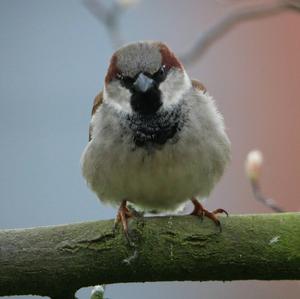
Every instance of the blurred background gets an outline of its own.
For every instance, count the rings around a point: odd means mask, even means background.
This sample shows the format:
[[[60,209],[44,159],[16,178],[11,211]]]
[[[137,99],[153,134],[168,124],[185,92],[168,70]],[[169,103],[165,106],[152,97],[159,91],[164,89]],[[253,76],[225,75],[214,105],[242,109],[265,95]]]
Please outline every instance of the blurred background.
[[[99,23],[79,0],[68,1],[54,0],[0,0],[0,217],[0,228],[16,228],[59,224],[112,218],[117,214],[115,210],[100,203],[87,187],[80,173],[79,159],[88,139],[88,127],[93,98],[101,88],[108,62],[113,50],[106,28]],[[244,174],[244,160],[250,149],[259,148],[264,152],[265,160],[262,182],[265,193],[277,200],[278,204],[288,211],[299,211],[300,135],[300,13],[287,12],[274,16],[242,23],[216,42],[200,60],[187,70],[191,76],[200,80],[215,98],[224,117],[233,148],[233,158],[230,167],[206,204],[209,209],[221,207],[232,213],[260,213],[271,211],[253,199],[249,185]],[[178,55],[187,50],[200,33],[231,9],[235,1],[187,0],[144,0],[126,11],[121,20],[122,32],[127,41],[150,39],[165,41]],[[284,281],[278,282],[244,281],[240,282],[201,282],[121,284],[108,286],[105,296],[114,299],[145,298],[242,298],[299,298],[300,282]],[[89,298],[90,287],[77,292],[78,298]],[[109,6],[112,1],[102,1]]]

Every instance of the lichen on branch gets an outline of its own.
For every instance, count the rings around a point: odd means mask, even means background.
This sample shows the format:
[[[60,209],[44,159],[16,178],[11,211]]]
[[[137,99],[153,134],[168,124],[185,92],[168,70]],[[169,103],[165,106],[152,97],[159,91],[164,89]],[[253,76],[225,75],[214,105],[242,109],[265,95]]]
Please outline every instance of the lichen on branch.
[[[194,216],[171,216],[138,218],[130,222],[131,234],[136,247],[129,247],[121,230],[115,234],[112,232],[113,220],[81,223],[50,227],[41,227],[29,229],[7,230],[0,231],[0,296],[33,294],[58,298],[71,298],[79,288],[93,285],[125,282],[170,281],[246,280],[250,279],[267,280],[300,279],[300,213],[282,213],[278,214],[268,214],[222,217],[223,233],[207,218],[202,223],[199,218]]]

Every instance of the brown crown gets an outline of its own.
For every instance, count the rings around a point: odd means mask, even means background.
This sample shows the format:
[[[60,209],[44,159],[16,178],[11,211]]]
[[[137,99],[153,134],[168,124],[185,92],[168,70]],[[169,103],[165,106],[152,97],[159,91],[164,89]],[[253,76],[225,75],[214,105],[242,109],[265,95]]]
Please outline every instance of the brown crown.
[[[161,64],[166,66],[167,70],[173,67],[181,69],[183,69],[183,67],[181,63],[177,58],[173,52],[164,44],[162,43],[158,43],[157,46],[159,47],[162,58],[162,60]],[[112,59],[111,57],[110,63],[105,79],[105,84],[107,84],[113,80],[120,71],[117,66],[117,55],[113,53]]]
[[[159,46],[162,57],[162,65],[164,65],[169,69],[173,67],[183,69],[183,67],[181,63],[177,58],[175,55],[165,44],[159,43]]]
[[[117,66],[117,56],[115,53],[111,58],[110,63],[105,79],[105,84],[107,84],[115,78],[119,71],[118,67]]]

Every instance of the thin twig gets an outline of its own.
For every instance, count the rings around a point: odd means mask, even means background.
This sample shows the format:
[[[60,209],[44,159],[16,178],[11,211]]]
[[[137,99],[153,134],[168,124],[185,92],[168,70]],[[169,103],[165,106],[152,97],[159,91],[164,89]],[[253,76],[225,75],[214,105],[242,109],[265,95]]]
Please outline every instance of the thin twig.
[[[273,15],[281,12],[285,10],[289,10],[300,11],[300,0],[278,0],[271,3],[265,4],[240,5],[219,20],[205,31],[201,33],[197,40],[192,45],[190,49],[184,54],[180,58],[185,66],[189,66],[201,57],[213,43],[235,26],[241,22],[257,18]],[[115,1],[110,8],[105,7],[101,1],[102,0],[82,0],[88,9],[107,29],[114,49],[118,48],[124,44],[125,40],[122,36],[120,28],[120,19],[125,9],[133,5],[137,0]]]
[[[125,39],[122,36],[120,28],[120,20],[122,15],[126,8],[131,6],[136,2],[134,1],[124,0],[114,1],[112,5],[109,7],[104,6],[101,0],[83,0],[84,4],[87,8],[96,18],[100,22],[106,27],[114,49],[117,49],[125,43]]]
[[[254,196],[256,200],[260,202],[272,210],[276,212],[281,213],[285,212],[285,210],[278,206],[276,202],[273,199],[265,197],[262,192],[261,189],[259,182],[252,180],[250,181],[253,193]]]
[[[255,199],[274,211],[277,212],[281,212],[279,213],[285,212],[282,208],[278,206],[276,202],[272,199],[267,197],[262,193],[260,179],[262,169],[263,161],[263,156],[261,152],[257,150],[254,150],[250,152],[249,153],[246,160],[245,167],[246,173],[251,185],[253,193]]]
[[[215,41],[221,37],[236,25],[242,22],[253,19],[267,16],[276,14],[281,12],[285,10],[291,10],[300,11],[300,0],[280,0],[272,3],[247,6],[243,5],[230,12],[219,20],[205,31],[201,33],[200,37],[199,37],[187,52],[186,54],[182,55],[181,60],[185,66],[190,65],[200,58]]]

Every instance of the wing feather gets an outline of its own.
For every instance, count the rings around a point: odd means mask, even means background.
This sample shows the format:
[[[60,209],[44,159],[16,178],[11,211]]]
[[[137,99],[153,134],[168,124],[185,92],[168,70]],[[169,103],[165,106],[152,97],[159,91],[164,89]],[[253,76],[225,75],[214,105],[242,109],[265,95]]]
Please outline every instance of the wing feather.
[[[91,113],[92,118],[93,116],[101,105],[103,101],[103,91],[101,91],[95,98],[93,104],[92,112]],[[89,141],[91,141],[92,137],[92,131],[93,129],[92,124],[90,124],[89,129]]]
[[[196,80],[192,80],[192,85],[194,88],[199,90],[203,92],[204,93],[208,92],[207,91],[204,85],[200,82]]]

